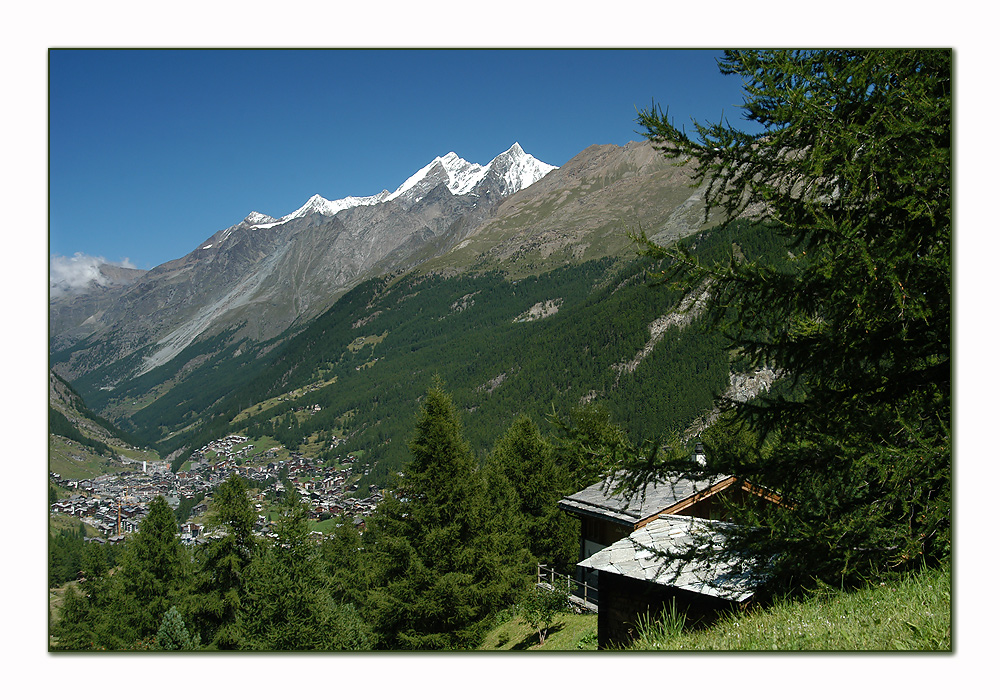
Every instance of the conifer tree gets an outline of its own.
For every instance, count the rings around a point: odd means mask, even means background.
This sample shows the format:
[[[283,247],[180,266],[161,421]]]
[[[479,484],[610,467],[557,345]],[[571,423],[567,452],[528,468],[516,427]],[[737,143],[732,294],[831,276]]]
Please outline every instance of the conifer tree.
[[[480,494],[475,503],[477,526],[474,537],[470,568],[480,588],[480,594],[488,606],[483,610],[481,622],[485,626],[489,621],[485,613],[509,607],[521,598],[528,584],[532,583],[537,561],[529,548],[528,533],[530,521],[525,515],[517,489],[499,461],[488,461],[476,474]]]
[[[275,525],[277,540],[264,554],[253,561],[247,572],[247,589],[242,601],[237,635],[242,649],[260,651],[305,650],[318,651],[363,650],[371,648],[372,638],[368,628],[351,604],[339,605],[331,598],[328,577],[320,555],[320,549],[310,538],[306,512],[295,491],[289,491],[283,504],[284,512]]]
[[[326,565],[330,582],[330,592],[336,602],[344,604],[349,603],[360,609],[364,607],[367,574],[361,535],[350,516],[340,516],[332,534],[322,542],[322,558]]]
[[[167,610],[187,594],[191,562],[179,540],[176,520],[172,511],[162,496],[158,496],[151,502],[149,512],[142,521],[138,532],[129,540],[122,563],[113,577],[115,601],[111,607],[114,614],[117,640],[110,643],[129,645],[154,636]]]
[[[193,637],[188,631],[181,615],[175,606],[171,606],[165,615],[157,633],[156,640],[158,649],[168,651],[191,651],[197,649],[200,641],[197,634]]]
[[[786,508],[766,507],[743,513],[757,528],[733,545],[756,555],[777,582],[850,584],[878,574],[949,558],[951,537],[951,53],[945,50],[727,51],[720,63],[722,73],[743,76],[747,99],[742,111],[764,131],[750,134],[725,124],[697,125],[694,139],[675,127],[657,106],[639,114],[648,137],[667,157],[695,158],[696,181],[707,183],[706,207],[721,208],[728,220],[766,221],[784,241],[793,269],[735,256],[726,264],[707,265],[687,246],[663,248],[646,241],[648,254],[665,262],[664,280],[688,290],[708,290],[708,314],[734,338],[733,349],[784,374],[789,388],[760,402],[723,405],[724,410],[756,437],[756,451],[714,440],[709,466],[781,492]]]
[[[367,534],[374,583],[366,609],[381,637],[380,645],[390,648],[423,649],[452,649],[473,646],[478,640],[484,618],[508,599],[498,581],[509,576],[498,549],[479,550],[484,541],[497,542],[485,536],[492,528],[480,521],[483,511],[483,481],[476,469],[475,459],[463,433],[454,405],[438,382],[428,390],[410,445],[412,458],[403,471],[393,496],[382,502]],[[502,568],[486,570],[480,564],[488,558]]]
[[[223,537],[210,541],[200,552],[199,570],[195,579],[195,590],[190,604],[191,614],[201,628],[204,637],[211,647],[221,649],[239,648],[237,617],[247,590],[247,570],[257,554],[258,546],[253,530],[256,514],[250,502],[244,480],[237,474],[233,474],[215,490],[209,521]]]
[[[486,467],[499,469],[513,488],[517,506],[517,519],[523,523],[528,548],[536,562],[554,565],[562,571],[576,562],[578,527],[574,520],[557,507],[558,500],[570,492],[569,475],[557,469],[555,452],[551,444],[543,438],[536,424],[528,416],[518,416],[503,436],[497,441],[486,462]]]
[[[620,469],[629,459],[634,447],[624,429],[612,421],[606,409],[601,406],[591,403],[571,410],[568,418],[564,418],[553,412],[548,418],[558,431],[554,445],[557,467],[570,478],[568,491],[572,493],[592,484],[608,474]]]
[[[85,547],[82,558],[83,578],[67,587],[62,607],[52,627],[54,640],[53,648],[59,650],[91,650],[108,648],[108,641],[117,627],[111,613],[112,598],[111,581],[107,578],[108,560],[102,546]]]

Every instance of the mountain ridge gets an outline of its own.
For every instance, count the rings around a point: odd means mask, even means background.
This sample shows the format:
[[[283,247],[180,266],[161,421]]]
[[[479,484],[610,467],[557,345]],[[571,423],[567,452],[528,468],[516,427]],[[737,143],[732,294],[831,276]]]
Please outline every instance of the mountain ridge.
[[[134,355],[128,368],[100,380],[107,387],[164,364],[204,333],[239,327],[239,336],[264,341],[317,315],[371,271],[383,271],[389,263],[406,268],[412,255],[426,248],[428,241],[447,234],[453,224],[466,217],[474,221],[514,187],[523,187],[555,168],[533,158],[516,144],[484,167],[453,157],[437,157],[391,193],[329,201],[315,194],[304,206],[279,219],[254,211],[243,220],[212,235],[184,257],[158,265],[120,293],[100,298],[107,306],[98,314],[88,313],[89,324],[64,313],[65,300],[50,300],[50,315],[64,320],[58,326],[50,324],[54,349],[67,349],[83,337],[91,341],[57,366],[70,379]]]
[[[568,264],[635,254],[628,227],[643,227],[661,241],[678,238],[711,224],[702,218],[697,191],[687,185],[687,167],[665,161],[647,142],[629,142],[626,146],[591,145],[560,168],[523,168],[529,180],[541,177],[512,194],[504,195],[514,183],[523,182],[519,166],[532,166],[517,142],[480,173],[456,158],[438,157],[416,181],[396,188],[402,195],[368,206],[345,207],[329,217],[316,210],[284,221],[255,211],[238,223],[218,232],[184,257],[156,267],[108,299],[106,307],[89,320],[52,337],[49,363],[105,415],[125,419],[192,376],[201,376],[199,368],[239,366],[245,357],[257,357],[304,329],[361,281],[387,276],[393,279],[412,269],[420,275],[496,271],[513,280]]]

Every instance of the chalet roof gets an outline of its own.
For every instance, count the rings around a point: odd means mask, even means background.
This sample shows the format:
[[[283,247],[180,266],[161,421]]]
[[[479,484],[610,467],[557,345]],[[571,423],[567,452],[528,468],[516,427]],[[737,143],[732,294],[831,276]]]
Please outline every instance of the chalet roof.
[[[650,523],[579,563],[580,566],[723,599],[743,602],[752,596],[757,578],[739,564],[734,557],[724,561],[689,560],[669,556],[685,553],[696,541],[700,546],[721,547],[725,540],[726,530],[735,526],[723,522],[676,515],[662,515]]]
[[[587,515],[633,526],[674,506],[731,478],[725,475],[715,475],[699,481],[675,474],[664,482],[649,486],[635,494],[614,494],[615,481],[606,479],[560,500],[557,506],[571,513]]]

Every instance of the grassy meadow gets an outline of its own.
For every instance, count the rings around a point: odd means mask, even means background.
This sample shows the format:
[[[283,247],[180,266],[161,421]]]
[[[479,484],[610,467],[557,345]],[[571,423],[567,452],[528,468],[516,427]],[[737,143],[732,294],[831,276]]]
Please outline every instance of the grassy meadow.
[[[767,608],[759,608],[725,618],[706,629],[681,631],[668,624],[646,624],[629,651],[951,651],[952,644],[951,574],[949,570],[939,571],[929,570],[919,574],[907,575],[894,584],[879,585],[848,593],[835,591],[817,592],[807,599],[799,601],[781,601]],[[538,632],[514,611],[509,612],[486,636],[479,648],[484,651],[519,650],[577,651],[597,649],[597,614],[562,613],[558,615],[543,645],[538,643]]]

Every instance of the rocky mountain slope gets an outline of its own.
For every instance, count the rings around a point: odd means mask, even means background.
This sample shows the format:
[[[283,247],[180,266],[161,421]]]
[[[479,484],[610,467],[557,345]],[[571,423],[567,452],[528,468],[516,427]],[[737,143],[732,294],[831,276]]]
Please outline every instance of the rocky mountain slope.
[[[466,162],[453,153],[435,159],[392,192],[330,201],[316,194],[297,210],[279,219],[255,211],[230,228],[216,233],[183,258],[160,265],[124,286],[100,291],[81,309],[82,299],[51,298],[51,366],[74,385],[101,414],[119,419],[133,415],[188,380],[200,368],[214,367],[217,374],[229,372],[250,357],[259,357],[302,329],[363,280],[412,270],[450,274],[491,270],[515,279],[591,260],[633,253],[628,230],[641,228],[659,242],[676,239],[714,223],[704,221],[700,191],[689,186],[690,168],[665,161],[648,143],[633,142],[623,146],[591,146],[559,168],[539,162],[516,145],[484,166]]]
[[[316,194],[301,208],[280,219],[254,212],[237,224],[215,234],[183,258],[160,265],[116,292],[91,295],[88,304],[56,294],[50,302],[50,329],[56,370],[71,380],[104,371],[88,380],[111,388],[169,362],[196,339],[232,330],[231,342],[269,340],[292,326],[300,326],[327,309],[338,297],[365,278],[391,270],[411,268],[460,240],[470,228],[491,215],[500,200],[554,170],[515,145],[485,166],[469,163],[453,153],[435,159],[391,193],[329,201]]]
[[[117,266],[103,262],[94,261],[92,265],[84,268],[83,279],[66,280],[58,277],[58,271],[53,271],[57,279],[50,281],[49,327],[51,336],[61,345],[67,346],[92,333],[99,326],[103,312],[112,305],[114,300],[145,274],[145,270]]]
[[[718,222],[715,217],[705,222],[701,188],[690,187],[691,166],[668,161],[647,142],[631,142],[622,147],[611,145],[592,145],[538,183],[503,200],[492,217],[483,221],[461,242],[425,267],[429,270],[465,269],[472,267],[500,270],[509,275],[533,274],[566,264],[619,254],[634,247],[627,233],[641,228],[657,243],[673,241]]]
[[[131,438],[106,420],[94,414],[85,404],[83,400],[69,384],[50,370],[49,375],[49,402],[50,412],[58,412],[74,430],[79,432],[78,436],[93,445],[94,443],[121,448],[132,448]],[[52,419],[50,413],[50,425]]]

